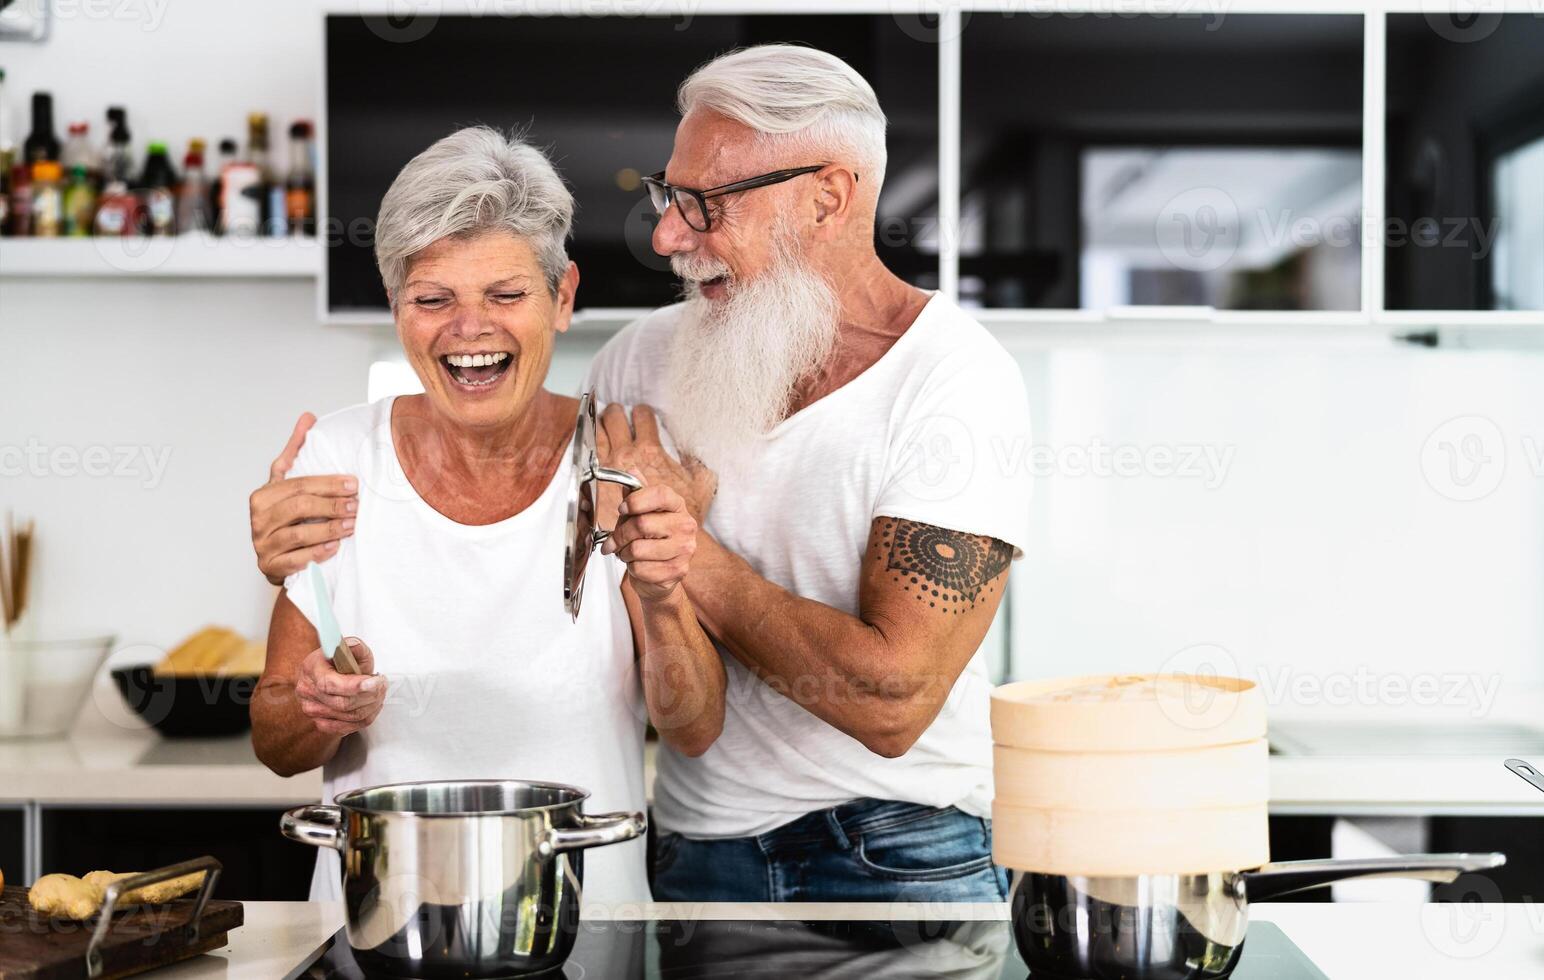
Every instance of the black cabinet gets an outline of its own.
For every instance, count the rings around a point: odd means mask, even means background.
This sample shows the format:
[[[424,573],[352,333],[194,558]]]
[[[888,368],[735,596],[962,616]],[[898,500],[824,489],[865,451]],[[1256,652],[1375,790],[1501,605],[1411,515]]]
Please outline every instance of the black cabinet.
[[[144,871],[209,853],[225,866],[215,894],[220,898],[245,901],[305,900],[308,895],[317,849],[285,840],[277,829],[282,808],[197,809],[160,807],[128,809],[45,807],[42,811],[42,871],[81,874],[94,870]],[[9,841],[10,834],[0,833],[0,842]]]
[[[26,884],[23,880],[23,872],[25,857],[24,810],[20,807],[0,807],[0,873],[4,874],[6,883],[13,885]]]

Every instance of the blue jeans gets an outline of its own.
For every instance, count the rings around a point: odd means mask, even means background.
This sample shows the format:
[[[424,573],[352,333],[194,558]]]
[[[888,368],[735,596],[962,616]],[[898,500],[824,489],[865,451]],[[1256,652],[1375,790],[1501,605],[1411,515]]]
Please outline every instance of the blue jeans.
[[[656,901],[739,902],[842,902],[999,902],[1007,899],[1008,875],[991,861],[991,823],[953,808],[940,809],[913,803],[862,799],[812,813],[756,837],[698,840],[661,832],[655,846],[651,885]]]

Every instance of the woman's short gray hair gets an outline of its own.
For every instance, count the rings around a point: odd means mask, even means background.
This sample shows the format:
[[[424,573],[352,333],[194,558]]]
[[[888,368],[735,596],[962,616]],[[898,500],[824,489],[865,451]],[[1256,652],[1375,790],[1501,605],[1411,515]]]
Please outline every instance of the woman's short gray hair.
[[[733,51],[698,67],[678,89],[677,108],[683,117],[696,108],[707,108],[735,120],[762,134],[770,144],[789,143],[804,153],[826,157],[800,161],[798,165],[838,161],[842,156],[861,169],[860,179],[874,189],[881,185],[886,162],[885,136],[887,121],[871,85],[852,67],[834,55],[813,48],[789,44],[764,44]]]
[[[375,234],[375,257],[384,285],[394,297],[405,280],[408,265],[414,256],[441,238],[503,228],[527,241],[539,259],[549,290],[555,291],[569,266],[565,243],[570,231],[574,207],[572,195],[545,154],[516,135],[507,136],[489,127],[468,127],[439,140],[404,165],[381,201]]]

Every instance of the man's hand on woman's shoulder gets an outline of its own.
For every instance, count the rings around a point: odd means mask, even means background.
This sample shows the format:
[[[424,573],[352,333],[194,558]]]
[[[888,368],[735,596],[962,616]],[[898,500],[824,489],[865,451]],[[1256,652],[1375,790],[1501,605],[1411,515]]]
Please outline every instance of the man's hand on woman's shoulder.
[[[336,552],[342,539],[352,534],[358,506],[358,479],[348,474],[306,476],[291,479],[287,477],[316,418],[309,412],[301,414],[286,446],[270,466],[269,481],[255,491],[249,499],[251,536],[260,570],[271,583],[279,586],[287,576],[301,569],[310,561],[322,561]]]
[[[648,405],[634,406],[631,421],[622,405],[610,404],[602,412],[597,433],[598,451],[603,465],[635,473],[648,485],[662,484],[672,488],[685,502],[688,513],[699,524],[705,519],[717,490],[717,475],[699,460],[688,458],[680,462],[663,446],[657,413]]]

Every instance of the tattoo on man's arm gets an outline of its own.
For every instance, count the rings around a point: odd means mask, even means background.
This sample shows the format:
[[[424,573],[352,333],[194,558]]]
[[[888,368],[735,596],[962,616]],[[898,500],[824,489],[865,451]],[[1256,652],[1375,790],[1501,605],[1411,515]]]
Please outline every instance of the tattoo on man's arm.
[[[956,615],[975,607],[978,599],[1002,587],[997,580],[1008,568],[1012,557],[1012,546],[998,539],[959,532],[919,522],[882,517],[876,544],[877,556],[885,559],[887,572],[919,601],[943,612]]]

